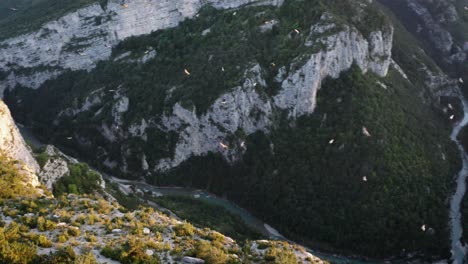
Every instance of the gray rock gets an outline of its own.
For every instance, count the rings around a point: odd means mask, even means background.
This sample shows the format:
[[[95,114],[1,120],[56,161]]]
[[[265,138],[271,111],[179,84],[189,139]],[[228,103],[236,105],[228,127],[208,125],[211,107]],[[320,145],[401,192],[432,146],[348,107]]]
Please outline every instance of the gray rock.
[[[202,264],[206,262],[204,260],[192,257],[187,257],[187,256],[182,258],[182,263],[189,264]]]
[[[371,71],[380,76],[386,76],[389,67],[391,63],[391,53],[393,37],[393,28],[382,29],[386,31],[376,31],[371,33],[369,39],[364,38],[364,36],[354,28],[347,27],[339,33],[315,39],[316,35],[326,32],[335,28],[335,24],[320,23],[317,25],[313,25],[311,29],[311,36],[307,39],[314,39],[314,43],[308,42],[311,46],[315,43],[323,43],[328,48],[310,56],[307,62],[298,70],[290,74],[282,83],[282,89],[274,99],[274,102],[277,107],[288,110],[291,117],[295,118],[302,115],[312,113],[316,106],[316,96],[323,80],[327,77],[338,78],[340,73],[350,68],[354,62],[361,68],[363,72]],[[321,20],[328,21],[329,15],[324,15]]]

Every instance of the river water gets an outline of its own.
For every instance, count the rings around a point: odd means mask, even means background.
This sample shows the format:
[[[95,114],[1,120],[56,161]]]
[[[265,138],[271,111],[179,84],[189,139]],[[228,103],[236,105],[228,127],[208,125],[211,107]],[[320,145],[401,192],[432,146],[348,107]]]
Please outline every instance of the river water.
[[[457,186],[456,191],[452,197],[450,204],[450,216],[451,238],[452,257],[453,263],[451,264],[462,264],[465,262],[466,248],[462,245],[460,240],[463,234],[461,212],[461,204],[466,191],[466,181],[468,174],[468,157],[461,143],[457,138],[458,135],[463,127],[468,124],[468,104],[466,100],[462,99],[464,114],[463,118],[454,128],[451,135],[451,138],[457,145],[461,154],[463,165],[461,171],[458,173],[456,181]]]

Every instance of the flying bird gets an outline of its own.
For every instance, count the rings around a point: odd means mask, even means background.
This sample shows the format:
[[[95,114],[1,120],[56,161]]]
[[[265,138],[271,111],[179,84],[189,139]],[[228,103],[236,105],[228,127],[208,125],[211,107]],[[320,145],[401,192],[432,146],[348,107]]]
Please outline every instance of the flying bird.
[[[366,127],[363,127],[362,130],[362,132],[365,136],[370,137],[371,137],[371,135]]]

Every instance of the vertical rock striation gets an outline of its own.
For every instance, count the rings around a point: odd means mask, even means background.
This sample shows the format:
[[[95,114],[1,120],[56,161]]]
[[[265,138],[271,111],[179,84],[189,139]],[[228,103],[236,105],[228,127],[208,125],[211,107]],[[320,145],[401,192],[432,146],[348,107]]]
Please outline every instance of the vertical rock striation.
[[[6,154],[6,156],[14,160],[17,160],[23,163],[21,170],[28,178],[29,183],[34,187],[36,187],[40,185],[39,181],[36,174],[40,169],[38,164],[35,159],[32,155],[29,148],[26,144],[14,122],[14,121],[7,106],[0,99],[0,151]]]

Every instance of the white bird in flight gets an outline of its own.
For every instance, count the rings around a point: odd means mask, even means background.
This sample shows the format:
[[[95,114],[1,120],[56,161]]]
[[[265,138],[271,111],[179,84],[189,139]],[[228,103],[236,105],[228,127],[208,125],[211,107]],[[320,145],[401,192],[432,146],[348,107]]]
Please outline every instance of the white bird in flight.
[[[365,127],[363,127],[362,130],[362,132],[365,136],[370,137],[371,137],[371,135],[367,128]]]

